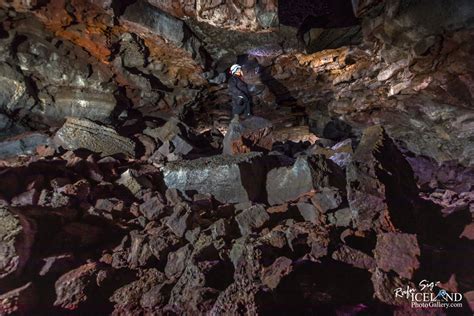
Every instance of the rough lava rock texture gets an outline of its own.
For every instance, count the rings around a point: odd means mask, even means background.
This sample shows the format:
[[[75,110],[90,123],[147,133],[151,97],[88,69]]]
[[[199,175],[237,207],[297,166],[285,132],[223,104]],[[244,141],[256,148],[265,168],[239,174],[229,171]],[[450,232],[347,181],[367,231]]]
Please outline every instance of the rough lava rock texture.
[[[0,1],[0,315],[8,315],[432,315],[471,315],[474,304],[474,110],[474,2],[470,0],[289,0],[231,1],[197,0],[163,1],[58,0]],[[438,283],[426,291],[436,294],[442,290],[462,295],[462,307],[445,309],[438,307],[412,309],[408,297],[394,295],[399,289],[420,291],[423,279]],[[240,63],[252,98],[252,117],[231,121],[231,101],[227,87],[230,65]]]

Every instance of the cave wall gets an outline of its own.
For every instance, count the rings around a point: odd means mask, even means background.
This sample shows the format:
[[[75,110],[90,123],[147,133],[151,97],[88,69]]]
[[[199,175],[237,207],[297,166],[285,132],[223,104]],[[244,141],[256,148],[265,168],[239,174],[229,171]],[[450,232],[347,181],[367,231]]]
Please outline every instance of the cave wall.
[[[50,1],[1,1],[0,67],[2,123],[0,127],[4,136],[15,134],[19,131],[60,125],[66,116],[84,117],[107,123],[123,118],[133,109],[148,115],[164,111],[180,115],[192,108],[209,106],[204,103],[216,90],[225,89],[225,70],[240,56],[246,56],[244,67],[261,104],[284,104],[305,108],[313,131],[322,135],[327,124],[349,124],[354,138],[362,127],[378,123],[386,124],[388,133],[414,153],[429,156],[440,162],[454,159],[468,165],[473,163],[473,79],[472,48],[474,12],[472,1],[465,0],[447,1],[295,1],[129,1],[54,0]]]

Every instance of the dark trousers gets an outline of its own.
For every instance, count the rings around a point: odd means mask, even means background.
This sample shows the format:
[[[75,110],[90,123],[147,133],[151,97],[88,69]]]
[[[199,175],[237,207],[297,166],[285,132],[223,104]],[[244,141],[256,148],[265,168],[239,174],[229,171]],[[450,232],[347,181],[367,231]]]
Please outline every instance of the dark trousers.
[[[251,114],[251,101],[246,98],[240,98],[238,97],[233,99],[232,104],[232,114],[235,115],[246,114],[244,115]]]

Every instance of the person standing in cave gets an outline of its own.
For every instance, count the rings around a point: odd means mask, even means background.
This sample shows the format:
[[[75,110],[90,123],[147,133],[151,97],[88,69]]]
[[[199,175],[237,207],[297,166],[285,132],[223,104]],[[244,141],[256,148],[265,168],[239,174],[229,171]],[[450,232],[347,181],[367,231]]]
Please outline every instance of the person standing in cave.
[[[252,99],[249,91],[248,86],[243,79],[243,73],[242,68],[239,64],[234,64],[230,69],[231,77],[228,84],[229,93],[232,98],[232,112],[234,120],[238,120],[240,115],[244,114],[246,118],[251,116]]]

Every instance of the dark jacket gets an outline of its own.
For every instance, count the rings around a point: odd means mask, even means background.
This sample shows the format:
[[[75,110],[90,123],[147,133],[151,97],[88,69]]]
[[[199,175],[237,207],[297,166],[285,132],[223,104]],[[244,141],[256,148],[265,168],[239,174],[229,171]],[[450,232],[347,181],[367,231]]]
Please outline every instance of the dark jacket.
[[[246,101],[251,102],[251,96],[249,92],[247,84],[239,77],[237,76],[232,76],[229,80],[228,87],[229,93],[232,97],[233,100],[243,99],[239,97],[244,97]]]

